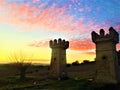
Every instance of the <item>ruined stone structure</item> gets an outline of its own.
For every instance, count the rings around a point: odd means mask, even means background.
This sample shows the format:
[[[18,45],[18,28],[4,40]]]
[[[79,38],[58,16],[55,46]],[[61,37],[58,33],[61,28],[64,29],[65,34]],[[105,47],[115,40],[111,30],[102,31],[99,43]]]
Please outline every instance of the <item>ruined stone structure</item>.
[[[96,63],[95,82],[100,83],[118,83],[119,81],[119,77],[118,62],[118,58],[116,49],[116,45],[119,41],[119,34],[111,27],[109,30],[109,34],[105,34],[104,30],[102,29],[100,30],[100,34],[97,34],[97,33],[93,31],[92,34],[92,40],[96,45],[96,60],[95,58]]]
[[[49,43],[50,47],[52,50],[51,60],[50,69],[50,77],[53,78],[63,78],[67,76],[66,67],[66,50],[69,46],[69,42],[64,40],[58,39],[57,41],[56,39],[54,40],[52,42],[52,39]]]

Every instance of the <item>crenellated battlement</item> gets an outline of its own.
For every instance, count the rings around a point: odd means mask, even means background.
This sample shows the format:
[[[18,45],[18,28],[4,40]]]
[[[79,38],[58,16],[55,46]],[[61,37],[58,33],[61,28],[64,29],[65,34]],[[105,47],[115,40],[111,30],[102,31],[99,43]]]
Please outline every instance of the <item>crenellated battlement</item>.
[[[62,40],[60,37],[57,41],[57,39],[51,40],[50,40],[49,44],[51,48],[60,48],[67,49],[69,46],[69,41]]]
[[[69,42],[61,39],[60,37],[57,41],[57,39],[51,40],[49,41],[49,45],[52,50],[51,57],[50,72],[50,78],[65,78],[67,76],[66,65],[66,50],[69,46]]]
[[[119,41],[119,35],[115,30],[114,28],[110,27],[109,30],[109,34],[105,34],[105,33],[104,29],[101,29],[99,33],[101,34],[97,34],[94,30],[91,34],[92,34],[92,40],[94,43],[103,41],[107,41],[111,40],[116,43],[120,42]]]

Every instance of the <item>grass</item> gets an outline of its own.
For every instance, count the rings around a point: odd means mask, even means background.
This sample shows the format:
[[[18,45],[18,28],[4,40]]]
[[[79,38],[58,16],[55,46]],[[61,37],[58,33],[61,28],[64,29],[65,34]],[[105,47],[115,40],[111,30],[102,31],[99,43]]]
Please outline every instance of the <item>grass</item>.
[[[34,80],[32,79],[30,80],[29,78],[29,83],[26,84],[26,79],[25,81],[21,81],[18,79],[14,80],[16,79],[12,80],[8,79],[7,78],[8,82],[5,81],[7,80],[3,80],[3,82],[7,83],[12,83],[10,84],[9,84],[4,87],[0,88],[0,90],[22,90],[27,89],[27,90],[31,89],[29,90],[34,89],[32,90],[39,89],[43,89],[58,90],[79,90],[79,88],[84,89],[85,90],[86,86],[88,83],[86,80],[75,80],[71,79],[65,80],[61,80],[57,81],[59,80],[52,81],[54,80],[44,81],[40,82],[36,84],[30,83],[30,82]]]
[[[29,77],[24,80],[19,80],[18,77],[9,77],[5,78],[1,78],[0,81],[0,85],[2,82],[3,86],[1,86],[0,90],[45,90],[43,89],[48,90],[108,90],[109,87],[109,90],[119,90],[118,87],[119,86],[111,85],[101,86],[91,82],[92,81],[89,81],[86,79],[75,80],[75,79],[59,80],[42,80],[38,78],[35,78]]]
[[[117,85],[109,85],[111,84],[106,85],[102,85],[91,82],[90,80],[86,79],[86,76],[84,79],[80,79],[82,78],[75,75],[77,74],[73,75],[74,77],[69,78],[71,79],[63,80],[58,80],[44,79],[47,77],[44,75],[47,75],[48,67],[43,67],[39,66],[41,67],[35,66],[34,68],[34,66],[30,68],[27,72],[31,72],[32,73],[27,73],[27,78],[23,79],[25,80],[20,80],[16,73],[17,72],[9,67],[11,66],[7,66],[7,67],[4,65],[0,66],[0,76],[1,74],[0,81],[0,90],[120,90],[120,86],[119,84]],[[76,70],[77,72],[76,68],[72,67],[68,69],[70,69],[70,70],[74,71]],[[71,73],[74,74],[74,72]],[[88,78],[90,78],[89,76]]]
[[[38,78],[34,78],[30,77],[25,79],[26,80],[20,80],[16,77],[10,77],[6,78],[0,79],[0,85],[1,83],[4,85],[0,87],[0,90],[120,90],[120,86],[118,85],[101,85],[93,83],[92,82],[87,80],[88,79],[83,79],[77,80],[73,79],[61,80],[42,80]]]

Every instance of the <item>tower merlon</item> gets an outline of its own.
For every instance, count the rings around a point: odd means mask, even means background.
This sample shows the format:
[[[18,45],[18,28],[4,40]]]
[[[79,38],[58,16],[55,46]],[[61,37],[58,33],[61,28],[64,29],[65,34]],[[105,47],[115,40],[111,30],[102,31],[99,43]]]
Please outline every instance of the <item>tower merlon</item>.
[[[109,30],[110,37],[111,36],[114,40],[114,42],[115,40],[117,44],[119,41],[119,35],[117,31],[116,33],[116,31],[112,26]]]
[[[95,42],[95,41],[99,36],[94,30],[91,34],[92,38],[92,41]]]
[[[67,49],[69,46],[69,41],[65,41],[63,38],[63,40],[60,38],[57,40],[58,39],[50,40],[49,44],[51,48],[60,48]]]
[[[105,32],[102,28],[100,31],[100,35],[103,37],[105,34]]]

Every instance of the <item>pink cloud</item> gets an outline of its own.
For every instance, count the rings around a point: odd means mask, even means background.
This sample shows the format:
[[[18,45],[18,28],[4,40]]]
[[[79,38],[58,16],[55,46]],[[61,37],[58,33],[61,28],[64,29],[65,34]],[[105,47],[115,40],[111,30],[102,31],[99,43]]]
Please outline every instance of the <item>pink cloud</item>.
[[[120,24],[117,24],[115,27],[115,29],[120,31]]]
[[[102,26],[102,28],[106,27],[108,25],[104,24],[104,25],[100,25],[93,19],[90,23],[86,25],[85,23],[86,19],[85,16],[81,16],[80,18],[76,20],[74,14],[70,15],[72,14],[67,13],[67,7],[57,7],[55,3],[50,6],[46,8],[44,3],[41,3],[37,6],[29,6],[31,5],[27,2],[23,4],[19,5],[17,3],[9,4],[11,3],[2,2],[4,0],[1,0],[0,9],[0,22],[3,23],[7,23],[7,24],[19,26],[20,30],[21,31],[38,30],[47,30],[59,32],[63,32],[69,34],[70,36],[86,34],[90,34],[92,30],[96,31],[100,30]],[[84,11],[84,9],[90,11],[90,8],[88,7],[84,8],[82,8]],[[72,0],[75,2],[79,3],[79,1],[77,0]],[[33,2],[36,2],[38,0],[33,0]],[[71,7],[73,6],[71,5],[70,5]],[[10,18],[5,18],[8,17]],[[90,38],[89,36],[88,38]]]
[[[25,3],[21,5],[15,4],[17,3],[10,4],[3,2],[0,6],[0,11],[3,11],[1,16],[0,17],[0,22],[9,24],[23,26],[27,27],[26,31],[27,30],[30,30],[34,28],[34,30],[36,29],[51,30],[55,31],[64,32],[69,33],[67,32],[72,32],[72,34],[78,32],[82,34],[83,33],[85,33],[89,31],[88,25],[86,25],[82,22],[85,20],[85,18],[80,17],[80,20],[75,20],[75,16],[67,13],[67,8],[65,7],[59,8],[61,7],[56,7],[56,5],[54,4],[46,8],[44,8],[44,3],[40,3],[38,7],[34,6],[30,7],[29,3]],[[38,0],[33,0],[33,2],[35,2]],[[10,18],[5,18],[8,17]],[[96,26],[95,24],[94,26]],[[81,20],[82,18],[82,21]]]
[[[70,0],[73,2],[77,2],[79,0]]]
[[[37,2],[39,0],[32,0],[33,3]]]
[[[78,11],[83,12],[84,10],[84,8],[79,8]]]
[[[95,46],[90,39],[86,39],[82,40],[74,40],[70,41],[70,49],[73,50],[82,50],[80,51],[84,50],[88,50],[95,49]]]
[[[4,0],[0,0],[0,4],[4,2]]]
[[[90,7],[86,7],[84,8],[79,8],[75,9],[78,10],[80,12],[84,12],[85,11],[90,12],[91,10],[91,8]]]
[[[51,6],[44,9],[43,10],[44,4],[45,3],[40,3],[39,8],[34,6],[33,7],[29,7],[29,3],[25,3],[21,5],[18,5],[14,3],[14,4],[3,3],[0,5],[1,9],[0,10],[4,12],[0,12],[2,13],[2,16],[0,16],[0,22],[9,23],[10,25],[12,20],[12,24],[22,24],[30,26],[36,28],[43,28],[48,30],[61,31],[67,32],[69,31],[73,31],[75,30],[75,26],[73,25],[73,21],[76,25],[77,22],[74,22],[74,16],[72,16],[68,14],[66,14],[66,8],[62,7],[64,8],[59,8],[55,7],[54,3],[52,6]],[[5,17],[9,17],[9,19],[7,18]]]
[[[86,7],[85,10],[89,12],[91,11],[91,8],[90,7]]]

